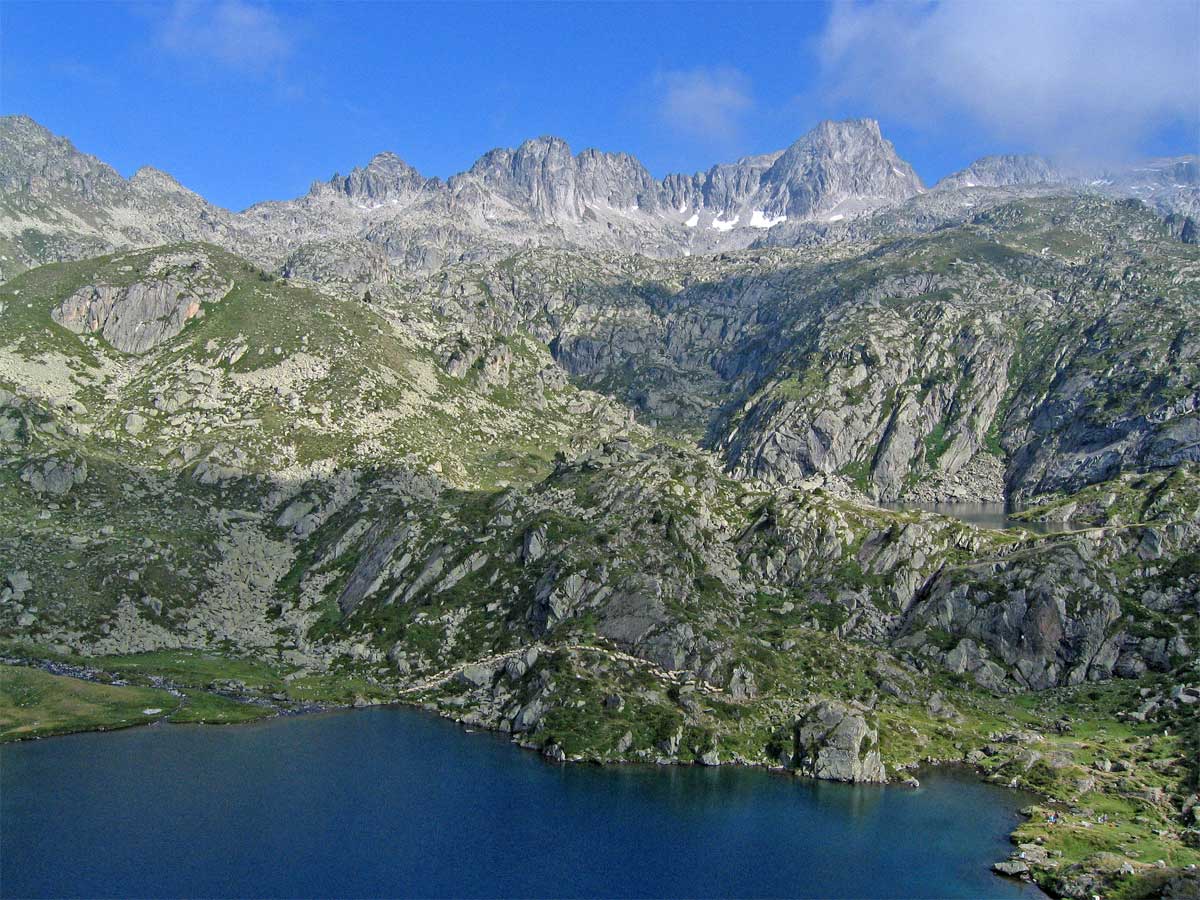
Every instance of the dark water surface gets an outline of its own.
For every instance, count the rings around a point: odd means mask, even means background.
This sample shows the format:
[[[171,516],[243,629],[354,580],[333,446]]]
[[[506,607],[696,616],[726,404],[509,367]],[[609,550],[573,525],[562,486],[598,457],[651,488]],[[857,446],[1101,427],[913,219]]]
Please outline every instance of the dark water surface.
[[[451,723],[411,710],[384,708],[347,713],[320,714],[235,727],[159,726],[6,745],[0,751],[0,885],[3,896],[545,896],[1034,897],[1035,889],[991,875],[988,866],[1010,850],[1006,837],[1025,798],[954,771],[925,772],[920,790],[827,784],[745,769],[559,766],[487,734],[467,734]]]

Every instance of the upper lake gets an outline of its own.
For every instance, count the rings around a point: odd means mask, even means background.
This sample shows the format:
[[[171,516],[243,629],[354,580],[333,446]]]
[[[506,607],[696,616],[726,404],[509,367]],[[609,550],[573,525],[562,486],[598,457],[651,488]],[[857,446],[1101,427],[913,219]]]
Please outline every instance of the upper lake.
[[[0,889],[4,896],[458,896],[1035,897],[1037,889],[991,875],[989,864],[1008,855],[1008,834],[1027,798],[953,769],[921,772],[922,788],[839,785],[743,768],[554,765],[491,734],[469,734],[453,724],[410,709],[380,708],[287,718],[238,727],[158,726],[5,745],[0,751]]]
[[[900,511],[919,511],[937,514],[953,518],[974,526],[996,530],[1019,528],[1039,533],[1053,533],[1071,530],[1074,526],[1069,522],[1046,521],[1026,522],[1013,518],[1008,507],[1003,502],[952,502],[932,503],[914,502],[889,502],[880,504],[882,508]]]

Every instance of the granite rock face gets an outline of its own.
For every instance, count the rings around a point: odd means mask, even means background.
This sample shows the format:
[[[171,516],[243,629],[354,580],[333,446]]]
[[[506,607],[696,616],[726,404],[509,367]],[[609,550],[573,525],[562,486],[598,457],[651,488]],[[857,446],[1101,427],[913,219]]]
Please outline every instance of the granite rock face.
[[[964,169],[943,178],[935,187],[939,190],[959,188],[994,187],[1017,185],[1049,184],[1063,181],[1067,175],[1046,158],[1036,155],[1007,154],[983,157]]]
[[[875,120],[860,119],[841,122],[824,122],[803,138],[787,148],[761,176],[760,186],[748,203],[764,211],[768,219],[780,216],[801,220],[821,215],[846,215],[904,200],[924,191],[922,183],[911,167],[898,156],[890,143],[884,139]]]
[[[142,354],[181,333],[189,320],[203,313],[204,304],[219,301],[232,286],[215,275],[203,254],[181,254],[159,257],[149,279],[122,285],[96,284],[80,288],[64,300],[50,313],[54,321],[77,334],[99,333],[112,346],[126,354]]]
[[[141,354],[179,334],[189,320],[201,312],[203,302],[219,299],[220,293],[195,294],[182,286],[166,282],[136,284],[125,287],[99,285],[82,288],[65,300],[54,312],[54,321],[77,333],[99,332],[112,346],[126,353]]]

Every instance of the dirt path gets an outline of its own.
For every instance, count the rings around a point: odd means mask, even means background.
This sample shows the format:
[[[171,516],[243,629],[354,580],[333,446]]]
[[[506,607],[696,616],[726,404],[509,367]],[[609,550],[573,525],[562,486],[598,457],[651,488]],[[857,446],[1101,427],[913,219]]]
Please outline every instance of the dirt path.
[[[700,692],[712,695],[719,695],[724,693],[719,687],[696,677],[692,672],[684,670],[669,670],[647,660],[605,646],[585,644],[549,644],[534,642],[511,650],[463,662],[428,676],[398,690],[401,695],[425,691],[451,680],[470,667],[490,668],[495,669],[508,660],[522,656],[530,650],[537,650],[538,654],[562,651],[597,654],[614,661],[621,661],[645,670],[658,679],[677,685],[692,681]]]

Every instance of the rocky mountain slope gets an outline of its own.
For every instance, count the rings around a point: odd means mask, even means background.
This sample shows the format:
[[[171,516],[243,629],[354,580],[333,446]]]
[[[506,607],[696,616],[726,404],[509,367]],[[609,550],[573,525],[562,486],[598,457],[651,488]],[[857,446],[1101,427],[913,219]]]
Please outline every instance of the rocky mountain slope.
[[[1053,168],[1031,160],[983,161],[959,182],[925,191],[870,122],[826,123],[786,151],[657,182],[632,157],[569,149],[553,138],[490,154],[449,183],[425,178],[391,154],[314,187],[304,198],[228,214],[152,172],[128,180],[21,118],[0,126],[5,280],[0,286],[0,648],[7,659],[282,706],[409,701],[503,732],[555,759],[756,764],[845,781],[903,780],[920,760],[970,761],[999,781],[1042,791],[1063,829],[1036,813],[1020,832],[1022,858],[1001,864],[1069,897],[1125,888],[1164,891],[1197,863],[1195,717],[1200,697],[1200,251],[1163,210],[1048,180]],[[986,528],[917,508],[920,501],[993,500],[1024,508],[1011,528]],[[1091,830],[1099,810],[1120,820],[1119,834]]]
[[[642,418],[703,440],[734,471],[786,486],[815,477],[842,483],[877,499],[988,499],[1017,501],[1111,477],[1123,468],[1168,465],[1197,457],[1197,344],[1190,323],[1195,302],[1197,253],[1144,207],[1090,198],[1048,198],[1003,202],[954,228],[874,245],[867,252],[845,243],[801,252],[780,250],[669,261],[538,251],[520,253],[496,268],[483,264],[450,267],[431,277],[400,281],[402,293],[478,332],[523,330],[546,342],[558,363],[579,380],[636,408]]]

